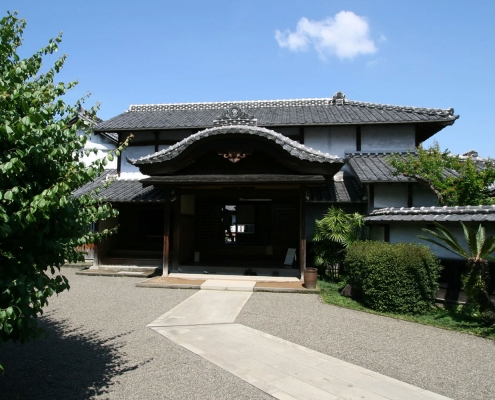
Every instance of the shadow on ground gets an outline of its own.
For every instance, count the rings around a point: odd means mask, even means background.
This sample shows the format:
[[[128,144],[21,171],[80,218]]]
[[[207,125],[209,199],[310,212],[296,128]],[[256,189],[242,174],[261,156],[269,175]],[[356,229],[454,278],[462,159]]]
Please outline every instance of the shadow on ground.
[[[0,348],[0,361],[5,369],[5,374],[0,375],[0,397],[7,399],[85,399],[108,393],[110,386],[118,381],[117,377],[128,371],[138,368],[138,364],[134,365],[130,364],[122,350],[126,334],[102,339],[98,334],[70,324],[65,320],[56,320],[53,312],[38,319],[39,325],[46,330],[48,336],[23,345],[16,343],[8,343]]]

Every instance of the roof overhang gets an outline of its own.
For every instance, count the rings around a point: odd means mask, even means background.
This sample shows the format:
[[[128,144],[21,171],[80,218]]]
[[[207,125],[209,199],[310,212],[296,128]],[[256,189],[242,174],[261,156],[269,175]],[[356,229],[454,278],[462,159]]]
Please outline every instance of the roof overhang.
[[[190,175],[158,176],[153,176],[139,181],[145,186],[151,185],[158,186],[178,186],[176,185],[187,186],[210,185],[212,184],[225,186],[230,185],[236,186],[249,184],[258,186],[267,185],[287,184],[321,185],[325,183],[325,178],[321,175],[294,175],[272,174],[254,174],[250,175]]]

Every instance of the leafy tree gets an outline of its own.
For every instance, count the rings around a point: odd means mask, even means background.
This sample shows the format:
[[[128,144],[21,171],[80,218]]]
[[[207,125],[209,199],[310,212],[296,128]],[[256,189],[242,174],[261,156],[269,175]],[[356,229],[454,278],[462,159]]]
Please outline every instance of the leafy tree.
[[[495,304],[490,300],[491,285],[490,281],[489,260],[495,261],[491,254],[495,252],[495,236],[485,236],[485,228],[480,224],[476,232],[471,228],[461,223],[463,229],[467,250],[462,246],[447,228],[435,222],[436,230],[423,229],[435,238],[420,236],[420,238],[437,245],[467,260],[467,271],[463,277],[463,287],[468,297],[470,303],[482,313],[485,319],[495,324]]]
[[[495,181],[495,166],[491,160],[477,161],[470,157],[463,158],[453,155],[447,150],[441,151],[438,143],[435,142],[433,146],[425,149],[420,145],[415,153],[409,153],[404,157],[398,154],[393,154],[387,160],[396,170],[395,175],[402,175],[414,179],[419,183],[431,189],[437,196],[439,205],[446,206],[487,205],[495,203],[495,199],[491,193],[490,187]]]
[[[341,264],[345,256],[346,249],[352,244],[361,238],[362,228],[364,224],[364,216],[358,213],[348,214],[343,209],[331,206],[322,219],[315,221],[315,231],[313,236],[315,259],[315,265],[319,267],[326,267]]]
[[[0,22],[0,307],[0,344],[9,340],[25,342],[37,337],[43,332],[37,325],[37,316],[43,313],[42,308],[48,304],[48,298],[69,288],[68,280],[60,274],[60,266],[65,263],[83,260],[83,255],[74,248],[98,240],[111,232],[96,233],[90,230],[91,224],[101,219],[107,219],[117,214],[110,206],[88,196],[72,197],[73,191],[96,178],[103,170],[106,159],[97,161],[87,167],[79,160],[87,139],[86,135],[78,136],[76,130],[89,127],[83,119],[75,119],[79,104],[72,106],[64,104],[62,96],[77,83],[55,83],[54,78],[64,64],[66,56],[62,56],[45,72],[41,71],[43,57],[56,52],[62,36],[49,40],[48,44],[29,58],[21,59],[17,53],[26,24],[16,13],[9,13]],[[93,119],[96,108],[87,116]]]

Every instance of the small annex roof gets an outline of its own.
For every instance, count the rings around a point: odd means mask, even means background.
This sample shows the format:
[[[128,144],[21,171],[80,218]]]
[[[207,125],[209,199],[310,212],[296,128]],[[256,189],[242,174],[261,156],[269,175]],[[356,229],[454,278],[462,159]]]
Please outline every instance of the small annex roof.
[[[84,109],[80,104],[78,109],[77,116],[72,119],[71,122],[75,122],[78,118],[83,120],[90,124],[90,125],[97,124],[104,122],[102,119],[96,116],[90,118],[89,115],[88,111]],[[100,131],[102,132],[95,132],[109,139],[114,143],[118,143],[118,134],[115,132],[106,132]]]
[[[94,192],[93,197],[101,199],[109,202],[120,203],[155,202],[164,202],[167,194],[166,189],[162,187],[152,187],[154,186],[143,187],[142,183],[138,180],[134,180],[114,179],[117,177],[117,170],[105,170],[96,180],[83,186],[74,192],[75,197],[91,193],[92,191],[99,190],[98,192]],[[113,179],[109,184],[107,188],[104,187],[107,182]]]
[[[365,222],[370,223],[399,222],[407,221],[416,222],[425,222],[429,223],[436,222],[495,222],[495,206],[458,206],[454,207],[428,207],[396,208],[392,207],[375,210],[365,218]]]
[[[230,126],[218,126],[204,130],[190,136],[162,151],[136,159],[127,159],[132,165],[140,166],[150,164],[160,163],[171,160],[179,156],[185,150],[193,144],[203,139],[216,136],[221,137],[227,134],[240,134],[253,137],[265,138],[272,141],[278,145],[291,155],[303,161],[332,164],[339,163],[344,163],[344,159],[337,156],[315,150],[297,142],[277,132],[268,129],[255,126],[241,125],[232,125]]]
[[[415,182],[414,179],[406,177],[401,174],[395,176],[396,169],[389,164],[387,160],[391,155],[393,153],[383,153],[379,152],[375,153],[369,152],[361,152],[359,153],[353,153],[349,155],[348,165],[350,166],[360,182],[363,184],[369,183],[410,182]],[[405,159],[407,153],[396,153]]]
[[[74,192],[74,196],[80,196],[99,189],[99,193],[94,193],[95,197],[114,203],[164,202],[166,198],[167,191],[171,187],[163,186],[156,187],[152,186],[143,187],[143,183],[146,184],[146,179],[134,180],[115,179],[117,175],[117,170],[106,170],[94,181],[85,185]],[[320,185],[306,189],[306,202],[311,203],[366,203],[366,199],[362,197],[366,194],[353,176],[346,176],[341,180],[331,181],[321,185],[320,180],[315,180],[315,184],[319,181]],[[188,177],[176,177],[175,181],[181,181],[182,184]],[[103,186],[110,179],[114,179],[107,188]],[[293,177],[295,183],[302,176]],[[283,178],[291,180],[291,176]]]
[[[447,125],[451,125],[459,116],[455,115],[452,108],[446,109],[400,106],[347,100],[342,92],[337,92],[332,98],[279,100],[241,101],[184,103],[131,105],[127,111],[108,120],[100,123],[95,127],[95,131],[118,131],[141,130],[176,129],[188,128],[193,129],[202,129],[212,126],[212,122],[223,110],[238,106],[247,111],[257,119],[259,126],[291,126],[314,125],[365,124],[410,123],[440,123],[438,127],[425,134],[429,137]]]
[[[354,172],[360,183],[364,184],[371,183],[383,183],[400,182],[404,183],[417,181],[415,179],[406,177],[402,174],[394,175],[397,170],[388,163],[388,158],[393,154],[397,154],[405,161],[409,152],[357,152],[348,154],[348,164]],[[472,156],[469,152],[458,156],[461,160],[470,157],[476,164],[479,169],[485,168],[487,163],[491,163],[493,160]],[[456,176],[457,172],[446,168],[443,173],[444,178]]]
[[[328,181],[325,185],[308,188],[306,194],[306,201],[309,203],[367,203],[366,193],[359,184],[354,176],[344,174],[343,172],[340,172],[335,175],[334,180]]]

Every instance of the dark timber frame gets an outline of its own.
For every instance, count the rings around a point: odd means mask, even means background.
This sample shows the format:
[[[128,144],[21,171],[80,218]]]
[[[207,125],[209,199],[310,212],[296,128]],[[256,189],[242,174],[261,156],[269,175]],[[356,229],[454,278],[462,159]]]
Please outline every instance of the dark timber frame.
[[[272,254],[275,261],[291,247],[297,248],[297,265],[301,278],[306,265],[306,237],[305,216],[307,188],[324,185],[343,165],[343,159],[314,151],[275,132],[253,126],[221,126],[201,131],[164,151],[138,160],[128,160],[139,168],[142,173],[151,176],[140,181],[146,186],[163,187],[170,195],[165,204],[163,260],[163,275],[168,275],[170,267],[168,260],[172,260],[172,269],[177,270],[181,261],[181,234],[182,225],[181,203],[182,195],[209,196],[219,199],[234,199],[243,200],[242,196],[248,199],[264,199],[271,202],[270,217],[279,222],[272,227],[271,239],[260,239],[261,233],[257,234],[258,245],[248,251],[261,252],[260,248],[267,246],[266,254]],[[244,251],[238,240],[249,240],[247,235],[236,236],[236,246],[218,248],[225,254],[237,251],[239,256]],[[293,206],[285,205],[276,212],[280,199],[293,198]],[[216,206],[214,213],[220,212],[220,206]],[[287,197],[292,192],[294,197]]]

